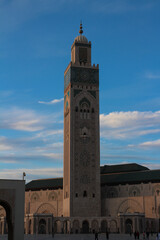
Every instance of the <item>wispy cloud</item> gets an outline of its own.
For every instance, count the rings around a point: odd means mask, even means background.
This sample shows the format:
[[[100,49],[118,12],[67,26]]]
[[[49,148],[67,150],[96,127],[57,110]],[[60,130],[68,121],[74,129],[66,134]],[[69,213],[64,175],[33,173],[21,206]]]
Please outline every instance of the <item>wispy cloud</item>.
[[[11,96],[12,94],[13,96],[14,91],[12,90],[3,90],[5,91],[0,91],[0,98],[7,98]]]
[[[35,111],[27,109],[25,110],[18,108],[12,108],[10,109],[0,109],[1,113],[0,118],[0,128],[3,129],[11,129],[23,131],[27,131],[31,132],[38,131],[44,129],[44,125],[45,117],[36,113]]]
[[[146,112],[132,111],[134,112],[128,111],[130,112],[114,112],[107,114],[109,115],[101,114],[100,117],[101,133],[101,137],[120,139],[134,138],[140,136],[151,134],[155,134],[160,132],[160,111],[153,112],[149,111],[150,112]]]
[[[43,156],[53,159],[63,159],[63,154],[57,153],[45,153],[41,155],[43,155]]]
[[[40,168],[34,169],[20,168],[18,169],[3,169],[3,173],[1,170],[0,175],[0,179],[22,179],[23,173],[24,171],[26,174],[26,178],[27,182],[33,180],[33,179],[46,178],[62,177],[63,175],[63,169],[61,168]]]
[[[160,79],[160,73],[147,72],[145,75],[145,78],[150,79]]]
[[[63,135],[63,129],[58,129],[54,130],[51,130],[41,131],[35,135],[35,138],[43,138],[41,137],[45,138],[51,136],[55,136],[55,135],[59,136]]]
[[[7,143],[7,138],[5,137],[0,136],[0,152],[5,151],[7,151],[13,149],[13,145],[12,147],[11,144]]]
[[[68,6],[68,2],[70,2],[73,0],[58,0],[60,1],[52,0],[44,0],[46,1],[38,0],[33,0],[35,1],[29,0],[22,0],[24,1],[18,0],[12,0],[10,1],[1,1],[0,16],[0,33],[2,30],[4,34],[4,32],[9,32],[13,31],[26,22],[36,18],[37,16],[48,13],[53,13],[58,11]]]
[[[143,165],[152,170],[156,169],[160,169],[160,163],[155,163],[151,162],[153,163],[144,163]]]
[[[47,102],[43,101],[38,101],[38,103],[42,104],[46,104],[50,105],[51,104],[55,104],[63,101],[63,98],[59,98],[61,99],[55,99],[51,101]]]
[[[12,147],[6,144],[0,143],[0,151],[4,151],[14,149]]]
[[[4,137],[0,136],[0,163],[17,163],[17,162],[21,165],[26,166],[30,162],[34,162],[34,165],[38,165],[39,161],[42,165],[45,162],[49,164],[52,162],[53,164],[57,163],[57,162],[61,164],[63,157],[63,134],[62,123],[57,122],[57,117],[59,120],[59,114],[56,112],[48,114],[41,112],[36,111],[29,109],[23,109],[15,107],[8,109],[0,109],[1,114],[0,117],[0,127],[4,133]]]
[[[156,148],[160,149],[160,139],[157,140],[144,142],[139,144],[138,146],[148,148]]]
[[[133,2],[135,1],[121,0],[122,1],[116,0],[101,0],[99,1],[92,1],[91,9],[97,13],[114,14],[121,14],[127,12],[136,11],[140,11],[150,9],[155,5],[152,3],[140,3],[137,5],[138,4]]]
[[[154,161],[158,159],[153,157],[152,158],[147,156],[136,155],[132,155],[126,154],[127,155],[122,154],[116,155],[112,154],[114,155],[101,155],[101,159],[102,161],[106,160],[107,162],[110,161],[112,165],[113,160],[114,161],[121,162],[123,161],[123,163],[131,162],[135,162],[139,160],[142,161],[142,160],[149,161],[154,160]]]

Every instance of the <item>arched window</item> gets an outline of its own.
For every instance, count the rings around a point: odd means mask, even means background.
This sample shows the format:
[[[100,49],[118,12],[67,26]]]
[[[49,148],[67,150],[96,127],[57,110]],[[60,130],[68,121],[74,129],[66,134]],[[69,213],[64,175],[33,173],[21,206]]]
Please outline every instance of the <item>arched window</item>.
[[[116,188],[112,187],[108,190],[107,194],[107,198],[117,198],[118,196],[118,192]]]
[[[87,197],[87,192],[86,189],[83,193],[83,197]]]
[[[88,99],[87,98],[83,98],[80,102],[79,105],[80,103],[80,110],[81,108],[80,113],[81,111],[80,118],[83,119],[89,119],[90,117],[89,112],[90,114],[90,103]]]

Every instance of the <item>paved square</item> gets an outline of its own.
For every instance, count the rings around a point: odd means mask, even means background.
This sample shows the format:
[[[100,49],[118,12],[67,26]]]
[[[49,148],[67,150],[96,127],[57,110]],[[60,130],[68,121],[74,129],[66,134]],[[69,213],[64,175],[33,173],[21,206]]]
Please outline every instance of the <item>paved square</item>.
[[[92,234],[70,234],[72,235],[66,234],[56,234],[53,239],[51,235],[25,235],[24,239],[27,240],[61,240],[95,240],[95,236]],[[124,234],[110,234],[109,239],[110,240],[134,240],[134,236],[132,234],[131,238],[130,235]],[[106,240],[106,238],[105,234],[99,234],[98,240]],[[8,239],[6,235],[0,235],[0,240],[6,240]],[[149,240],[156,240],[156,234],[153,234],[155,235],[149,237]],[[141,233],[140,238],[140,240],[143,240],[143,237]],[[145,239],[147,240],[147,238]]]

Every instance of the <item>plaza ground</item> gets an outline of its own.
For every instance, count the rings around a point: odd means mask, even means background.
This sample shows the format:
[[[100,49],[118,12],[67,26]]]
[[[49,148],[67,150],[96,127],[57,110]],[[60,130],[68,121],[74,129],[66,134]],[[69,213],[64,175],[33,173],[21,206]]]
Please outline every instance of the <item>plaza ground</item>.
[[[55,234],[54,238],[53,239],[51,235],[25,235],[24,240],[59,240],[94,240],[95,238],[93,234],[70,234],[72,235],[66,234]],[[110,234],[109,239],[112,240],[134,240],[134,236],[132,234],[132,236],[125,234]],[[98,240],[106,240],[106,238],[105,234],[99,234]],[[0,240],[8,240],[7,235],[0,235]],[[150,235],[149,240],[156,240],[156,234],[153,234],[153,236],[151,236]],[[139,240],[143,240],[143,237],[141,233]]]

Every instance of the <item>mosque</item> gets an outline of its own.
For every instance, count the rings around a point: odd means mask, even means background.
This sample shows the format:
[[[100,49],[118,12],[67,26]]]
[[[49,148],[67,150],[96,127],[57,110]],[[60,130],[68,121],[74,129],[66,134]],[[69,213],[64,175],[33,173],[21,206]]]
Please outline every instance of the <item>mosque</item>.
[[[160,225],[160,170],[151,170],[141,165],[133,163],[133,164],[110,165],[100,166],[100,144],[99,121],[99,65],[91,64],[91,43],[83,34],[82,24],[80,26],[79,35],[75,38],[71,48],[71,61],[66,69],[64,73],[64,150],[63,173],[63,178],[42,179],[34,180],[26,184],[25,199],[25,234],[49,234],[53,232],[58,233],[90,233],[95,231],[106,232],[106,228],[110,233],[128,233],[136,231],[143,232],[143,231],[158,232]],[[7,227],[4,213],[2,208],[0,208],[0,234],[7,232]]]

